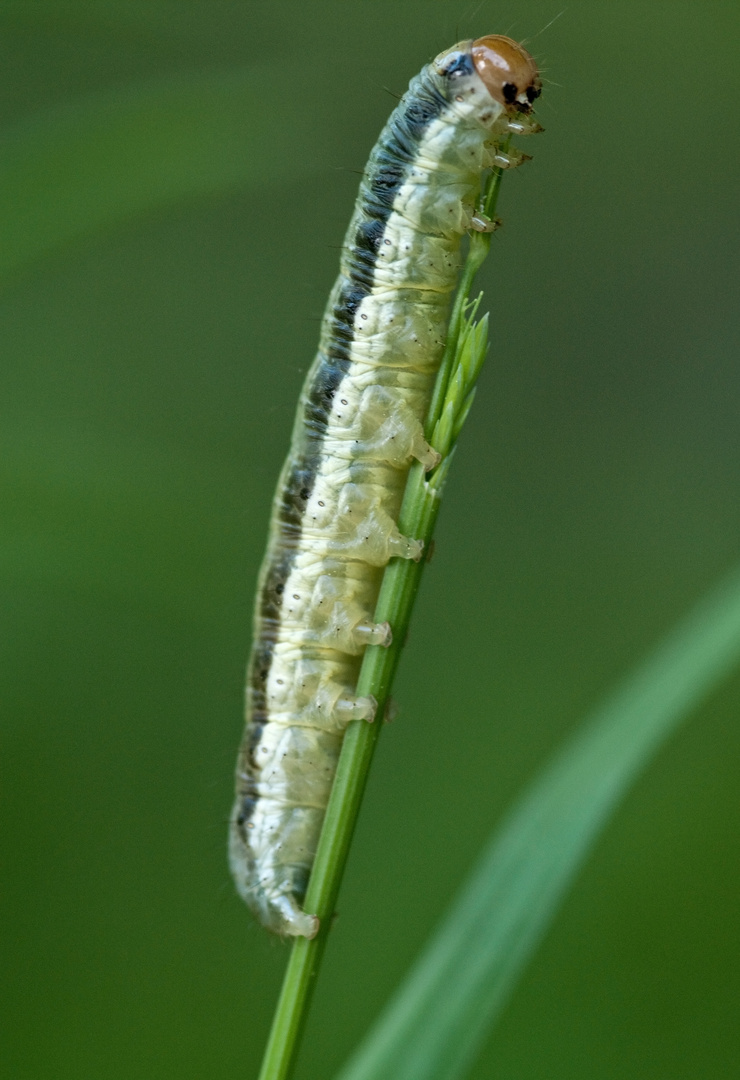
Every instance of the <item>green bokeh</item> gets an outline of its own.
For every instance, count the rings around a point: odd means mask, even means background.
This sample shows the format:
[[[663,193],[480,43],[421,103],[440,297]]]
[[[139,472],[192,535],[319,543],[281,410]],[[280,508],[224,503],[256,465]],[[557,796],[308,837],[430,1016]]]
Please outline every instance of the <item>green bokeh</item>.
[[[531,164],[504,180],[501,211],[505,223],[482,281],[492,308],[492,356],[457,456],[397,691],[402,714],[383,734],[298,1075],[301,1080],[328,1080],[395,986],[508,802],[591,705],[740,554],[736,265],[738,145],[736,130],[738,10],[734,3],[572,3],[552,26],[535,36],[561,9],[542,2],[463,5],[437,0],[294,3],[28,3],[0,3],[4,79],[0,179],[23,203],[0,210],[19,247],[2,285],[2,482],[4,855],[3,1074],[18,1080],[214,1080],[255,1075],[287,952],[252,923],[230,886],[224,852],[254,585],[275,483],[360,170],[393,98],[428,57],[460,37],[503,31],[528,40],[548,79]],[[690,1080],[736,1076],[740,1054],[737,795],[740,754],[738,679],[711,699],[644,777],[608,830],[474,1071],[497,1080]],[[127,139],[125,161],[100,155],[100,122],[153,88],[206,87],[207,101],[190,93],[185,136],[200,123],[211,139],[188,173],[163,156],[171,184],[153,184],[150,157],[162,144],[151,128]],[[95,121],[72,161],[41,153],[53,134],[92,114]],[[107,159],[119,185],[105,190]]]

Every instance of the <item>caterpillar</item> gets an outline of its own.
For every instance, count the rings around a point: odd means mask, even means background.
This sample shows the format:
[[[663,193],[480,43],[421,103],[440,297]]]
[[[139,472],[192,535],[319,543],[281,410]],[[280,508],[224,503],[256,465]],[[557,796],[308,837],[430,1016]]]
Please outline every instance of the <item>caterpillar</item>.
[[[247,678],[247,724],[236,768],[236,798],[230,821],[229,859],[237,891],[266,927],[281,934],[314,937],[319,919],[301,909],[346,725],[353,719],[373,721],[378,703],[354,693],[365,646],[390,644],[393,627],[372,621],[384,565],[392,558],[421,559],[421,541],[401,535],[396,523],[408,469],[415,458],[429,471],[440,459],[424,438],[423,420],[442,355],[451,296],[461,262],[461,240],[468,230],[494,227],[477,209],[482,173],[493,166],[508,167],[523,159],[500,145],[511,134],[540,130],[527,117],[542,88],[535,62],[522,46],[504,36],[492,35],[457,44],[439,55],[413,79],[371,152],[342,250],[339,276],[328,299],[317,354],[302,389],[289,453],[277,486],[267,549],[259,577],[252,649]]]

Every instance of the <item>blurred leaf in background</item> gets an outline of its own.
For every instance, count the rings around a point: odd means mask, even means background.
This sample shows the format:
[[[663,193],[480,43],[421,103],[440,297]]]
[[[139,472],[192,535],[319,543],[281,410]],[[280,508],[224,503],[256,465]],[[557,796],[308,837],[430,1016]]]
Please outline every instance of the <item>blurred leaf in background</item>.
[[[254,67],[242,71],[194,72],[124,88],[96,92],[58,108],[51,108],[5,132],[0,183],[0,203],[3,207],[0,273],[6,277],[64,243],[191,196],[222,194],[259,185],[275,184],[319,168],[326,155],[326,141],[307,134],[294,99],[296,84],[272,94],[269,111],[262,98],[274,75],[269,67]]]
[[[482,284],[492,305],[492,353],[458,457],[397,690],[402,715],[384,731],[298,1076],[306,1080],[336,1071],[398,982],[506,806],[584,713],[738,556],[738,412],[736,262],[738,139],[730,124],[716,122],[717,99],[734,101],[739,10],[732,4],[575,3],[539,37],[558,10],[536,0],[468,8],[443,0],[288,3],[30,3],[1,3],[0,208],[3,348],[1,422],[3,623],[4,1073],[15,1078],[251,1076],[256,1072],[287,950],[250,923],[227,880],[225,842],[255,575],[263,548],[270,500],[361,168],[397,93],[428,58],[460,37],[502,31],[528,41],[548,77],[535,162],[506,180],[500,209],[505,221]],[[651,767],[610,826],[475,1068],[477,1076],[558,1078],[733,1076],[738,1058],[737,781],[740,752],[736,680],[715,695]]]

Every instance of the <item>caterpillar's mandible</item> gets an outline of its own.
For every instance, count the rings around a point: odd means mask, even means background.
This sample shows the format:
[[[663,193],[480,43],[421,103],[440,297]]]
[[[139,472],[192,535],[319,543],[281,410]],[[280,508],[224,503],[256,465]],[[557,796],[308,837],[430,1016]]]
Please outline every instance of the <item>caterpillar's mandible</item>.
[[[370,155],[344,244],[339,277],[330,295],[317,355],[302,390],[290,451],[277,487],[267,552],[260,575],[247,688],[247,724],[236,772],[236,800],[230,824],[230,862],[238,891],[267,927],[282,934],[315,936],[319,919],[301,909],[346,724],[353,719],[373,720],[376,702],[354,694],[361,658],[367,643],[389,645],[393,627],[372,622],[383,567],[393,557],[419,560],[422,543],[400,534],[396,523],[407,472],[414,457],[430,470],[440,458],[424,439],[422,424],[443,350],[450,299],[459,268],[461,240],[468,229],[492,227],[476,211],[483,171],[494,165],[516,164],[499,150],[508,133],[536,130],[525,118],[541,90],[537,67],[525,49],[505,36],[490,36],[460,43],[441,54],[414,78]]]

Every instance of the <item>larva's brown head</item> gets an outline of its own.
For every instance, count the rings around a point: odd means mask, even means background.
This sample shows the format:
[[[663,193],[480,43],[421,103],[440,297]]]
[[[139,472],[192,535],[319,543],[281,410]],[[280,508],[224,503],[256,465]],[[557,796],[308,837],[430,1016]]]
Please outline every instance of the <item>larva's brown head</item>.
[[[510,111],[529,113],[533,103],[541,92],[541,82],[535,61],[522,46],[510,38],[502,35],[489,35],[473,41],[471,48],[472,59],[478,74],[492,97]]]

